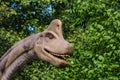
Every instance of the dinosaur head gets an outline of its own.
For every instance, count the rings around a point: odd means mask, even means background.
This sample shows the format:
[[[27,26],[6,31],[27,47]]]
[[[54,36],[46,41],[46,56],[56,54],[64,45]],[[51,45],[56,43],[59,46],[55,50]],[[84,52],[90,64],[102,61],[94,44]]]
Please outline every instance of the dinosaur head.
[[[65,59],[65,58],[70,56],[71,55],[72,55],[73,50],[73,46],[63,38],[62,31],[62,22],[58,19],[56,19],[52,21],[46,30],[42,32],[39,36],[40,37],[38,41],[37,42],[36,47],[38,48],[35,48],[36,52],[38,56],[39,57],[43,60],[47,61],[54,65],[58,67],[63,66],[65,66],[67,63]],[[41,52],[42,53],[37,53],[37,52]],[[38,49],[41,51],[36,50]]]

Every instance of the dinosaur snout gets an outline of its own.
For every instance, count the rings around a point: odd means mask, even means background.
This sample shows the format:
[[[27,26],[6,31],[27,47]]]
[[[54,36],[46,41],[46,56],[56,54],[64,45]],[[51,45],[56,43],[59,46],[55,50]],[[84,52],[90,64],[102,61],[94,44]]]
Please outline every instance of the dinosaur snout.
[[[67,53],[66,54],[71,56],[73,53],[74,49],[72,45],[73,44],[68,44],[67,51]]]

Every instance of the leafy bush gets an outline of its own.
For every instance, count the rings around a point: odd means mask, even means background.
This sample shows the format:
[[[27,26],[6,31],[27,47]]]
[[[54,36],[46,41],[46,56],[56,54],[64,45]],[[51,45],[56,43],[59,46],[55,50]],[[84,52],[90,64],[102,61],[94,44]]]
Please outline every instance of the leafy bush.
[[[120,8],[120,4],[118,0],[113,1],[107,0],[93,0],[95,1],[89,0],[73,0],[75,1],[69,0],[63,0],[59,1],[52,1],[51,3],[53,7],[53,10],[52,15],[49,20],[47,17],[47,23],[51,22],[52,17],[55,18],[59,18],[61,19],[63,23],[63,27],[64,35],[65,39],[70,42],[74,45],[74,52],[72,57],[68,59],[69,64],[67,67],[63,68],[57,68],[50,64],[49,63],[37,60],[33,60],[32,62],[25,65],[13,76],[12,80],[64,80],[119,80],[120,78],[120,26],[120,16],[119,12]],[[0,44],[6,39],[5,43],[3,44],[7,47],[2,48],[0,45],[1,49],[2,53],[10,46],[15,42],[30,34],[32,32],[23,33],[27,30],[26,26],[32,22],[34,22],[32,24],[36,31],[38,31],[38,32],[43,30],[48,26],[44,24],[44,23],[40,25],[39,21],[41,22],[39,18],[33,20],[34,16],[31,17],[32,21],[25,19],[26,23],[21,24],[22,28],[24,27],[26,29],[20,29],[22,30],[17,33],[12,29],[10,27],[8,31],[4,29],[0,31],[1,32],[0,37]],[[37,6],[42,4],[42,2],[40,3],[41,2],[35,0],[36,3],[39,3],[36,6],[37,9],[33,8],[33,10],[35,10],[39,11],[39,6]],[[24,8],[26,5],[22,4],[22,6],[24,5]],[[27,7],[26,10],[30,10]],[[6,36],[2,36],[6,34],[8,35]],[[48,4],[50,3],[48,0]],[[22,16],[16,15],[20,17]],[[10,43],[10,45],[6,44]],[[46,19],[45,17],[43,20]],[[5,27],[4,25],[1,26]],[[19,13],[18,11],[17,14]],[[15,37],[18,36],[17,38]]]

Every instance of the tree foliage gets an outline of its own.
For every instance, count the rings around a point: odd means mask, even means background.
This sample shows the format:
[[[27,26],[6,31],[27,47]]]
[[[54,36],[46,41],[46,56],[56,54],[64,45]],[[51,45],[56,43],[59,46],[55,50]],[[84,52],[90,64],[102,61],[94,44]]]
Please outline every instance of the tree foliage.
[[[12,80],[66,80],[119,80],[120,78],[120,24],[120,4],[119,0],[65,0],[39,0],[9,0],[7,1],[1,1],[0,6],[0,40],[0,48],[1,52],[0,55],[1,55],[12,45],[17,41],[33,33],[39,32],[45,29],[52,19],[57,18],[61,19],[63,23],[63,27],[64,35],[65,39],[66,39],[74,45],[74,51],[73,56],[70,57],[72,58],[67,59],[70,65],[65,68],[57,68],[50,64],[49,63],[36,60],[23,66],[13,77]]]

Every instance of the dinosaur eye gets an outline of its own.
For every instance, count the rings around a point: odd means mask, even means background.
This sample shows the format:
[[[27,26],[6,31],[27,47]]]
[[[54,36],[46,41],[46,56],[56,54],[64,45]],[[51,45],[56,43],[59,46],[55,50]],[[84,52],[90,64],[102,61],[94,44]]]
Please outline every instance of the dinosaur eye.
[[[53,34],[49,33],[48,32],[45,36],[49,38],[49,39],[53,39],[54,38]]]

